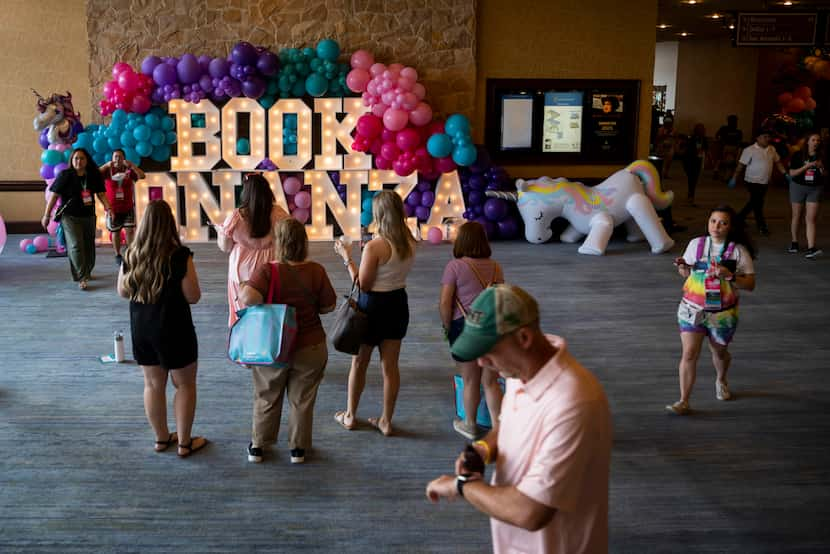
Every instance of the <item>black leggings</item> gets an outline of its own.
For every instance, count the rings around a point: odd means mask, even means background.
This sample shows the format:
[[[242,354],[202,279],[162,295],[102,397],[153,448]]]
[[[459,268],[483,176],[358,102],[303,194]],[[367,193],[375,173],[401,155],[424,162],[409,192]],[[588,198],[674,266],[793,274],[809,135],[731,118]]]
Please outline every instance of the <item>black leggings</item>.
[[[695,195],[696,188],[701,172],[701,163],[696,163],[691,165],[687,165],[685,169],[687,174],[688,184],[688,191],[687,195],[688,199],[693,199]]]
[[[767,228],[763,212],[765,198],[768,188],[768,184],[746,182],[750,193],[750,197],[748,202],[738,214],[738,219],[745,220],[750,211],[754,212],[755,221],[759,230],[764,230]]]

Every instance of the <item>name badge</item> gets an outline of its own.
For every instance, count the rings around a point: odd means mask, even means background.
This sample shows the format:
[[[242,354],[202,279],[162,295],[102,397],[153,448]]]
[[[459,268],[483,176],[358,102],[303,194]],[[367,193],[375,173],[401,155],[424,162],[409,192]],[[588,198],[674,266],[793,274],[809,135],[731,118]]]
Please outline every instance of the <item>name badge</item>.
[[[82,199],[84,205],[92,205],[93,201],[92,193],[88,190],[85,189],[81,191],[81,195]]]
[[[119,188],[115,192],[115,199],[118,200],[124,200],[125,197],[124,192],[123,190]]]
[[[815,181],[815,176],[816,172],[815,168],[809,168],[805,173],[805,182],[812,183]]]
[[[721,289],[720,278],[716,276],[709,276],[705,278],[704,286],[705,296],[704,309],[708,311],[719,311],[721,308]]]

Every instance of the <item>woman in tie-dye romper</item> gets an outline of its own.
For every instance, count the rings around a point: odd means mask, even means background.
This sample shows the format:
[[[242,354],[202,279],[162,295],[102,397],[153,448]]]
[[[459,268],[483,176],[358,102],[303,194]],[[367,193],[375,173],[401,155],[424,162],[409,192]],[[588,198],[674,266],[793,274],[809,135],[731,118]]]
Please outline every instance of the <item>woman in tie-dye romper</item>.
[[[704,338],[708,336],[712,358],[717,374],[715,387],[717,400],[727,400],[731,398],[726,377],[731,359],[728,346],[734,335],[738,321],[738,289],[753,290],[755,286],[753,259],[755,255],[754,248],[736,217],[734,210],[728,206],[719,206],[710,212],[707,228],[708,234],[691,240],[683,256],[674,260],[678,273],[686,279],[683,289],[683,297],[678,309],[678,318],[682,347],[682,355],[679,366],[680,400],[665,407],[671,412],[682,416],[690,412],[689,397],[696,378],[696,368]]]

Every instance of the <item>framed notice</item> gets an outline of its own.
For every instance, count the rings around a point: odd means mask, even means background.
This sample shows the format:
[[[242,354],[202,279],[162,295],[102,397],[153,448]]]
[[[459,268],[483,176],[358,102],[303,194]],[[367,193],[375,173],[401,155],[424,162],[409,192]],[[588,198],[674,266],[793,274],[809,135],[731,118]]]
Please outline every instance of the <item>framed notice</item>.
[[[487,104],[485,124],[485,142],[492,157],[500,163],[570,163],[574,164],[613,163],[627,163],[635,159],[636,155],[640,84],[638,80],[570,80],[548,79],[487,79]]]
[[[816,42],[816,34],[818,13],[789,13],[765,12],[763,13],[738,13],[736,40],[737,46],[813,46]]]

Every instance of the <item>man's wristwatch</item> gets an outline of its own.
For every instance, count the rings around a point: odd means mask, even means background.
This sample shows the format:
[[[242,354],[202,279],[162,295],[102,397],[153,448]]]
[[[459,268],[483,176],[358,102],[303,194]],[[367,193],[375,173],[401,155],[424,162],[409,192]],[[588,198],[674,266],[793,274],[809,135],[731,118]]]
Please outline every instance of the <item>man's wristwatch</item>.
[[[476,481],[482,479],[478,476],[473,474],[461,474],[456,476],[456,488],[459,496],[464,497],[463,489],[464,485],[468,482]]]

